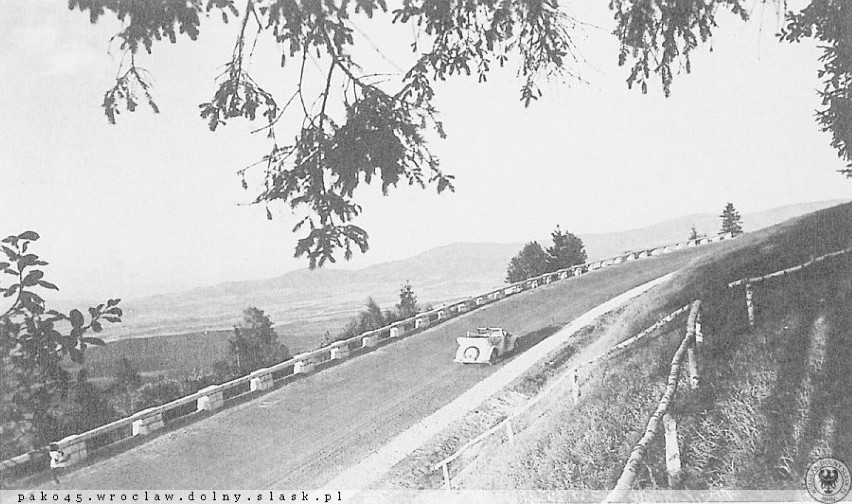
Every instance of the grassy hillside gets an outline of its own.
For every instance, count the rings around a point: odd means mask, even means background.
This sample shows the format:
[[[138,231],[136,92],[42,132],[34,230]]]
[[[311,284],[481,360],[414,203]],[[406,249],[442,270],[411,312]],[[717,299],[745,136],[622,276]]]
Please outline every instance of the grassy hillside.
[[[748,329],[742,289],[726,289],[727,282],[747,276],[757,276],[805,262],[811,257],[852,246],[852,203],[814,213],[742,238],[737,248],[726,249],[682,271],[665,295],[646,306],[628,308],[600,331],[614,337],[611,343],[626,339],[648,323],[644,310],[678,307],[695,298],[702,299],[705,343],[701,353],[703,387],[693,394],[682,378],[673,413],[678,422],[684,477],[675,487],[697,489],[768,489],[801,488],[803,475],[812,459],[830,455],[849,461],[852,454],[852,378],[849,365],[852,354],[852,258],[848,256],[823,263],[813,269],[762,284],[754,290],[758,324],[754,330]],[[506,445],[481,455],[458,481],[463,488],[512,488],[600,490],[612,488],[661,395],[672,356],[684,332],[682,321],[662,333],[598,367],[584,386],[587,391],[577,408],[557,399],[551,411],[530,428],[517,436],[513,449]],[[642,488],[669,488],[662,442],[654,442],[636,484]]]

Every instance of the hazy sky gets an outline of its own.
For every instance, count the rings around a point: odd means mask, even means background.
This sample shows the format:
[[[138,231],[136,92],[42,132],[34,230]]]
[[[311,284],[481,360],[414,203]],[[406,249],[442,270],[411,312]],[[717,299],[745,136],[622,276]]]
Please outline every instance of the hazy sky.
[[[718,213],[728,200],[744,213],[787,204],[852,196],[852,183],[835,172],[844,166],[815,122],[818,50],[810,43],[781,45],[775,40],[776,17],[767,11],[760,36],[757,23],[745,24],[726,16],[712,44],[695,51],[692,74],[675,76],[672,98],[665,99],[656,85],[646,97],[624,85],[628,70],[616,67],[617,49],[605,0],[593,11],[586,10],[590,2],[566,2],[567,9],[601,27],[589,27],[579,44],[587,63],[580,68],[588,84],[550,84],[543,100],[524,110],[513,71],[497,72],[485,86],[465,77],[438,86],[438,103],[450,138],[433,144],[445,170],[457,176],[456,193],[441,195],[404,186],[383,198],[377,186],[361,194],[365,211],[358,223],[370,232],[372,250],[344,267],[356,267],[409,256],[437,246],[460,241],[517,242],[545,236],[558,223],[572,232],[603,232],[633,228],[692,213]],[[1,235],[34,229],[43,235],[37,250],[51,262],[47,277],[61,286],[63,298],[120,296],[125,298],[231,280],[274,276],[307,264],[292,257],[297,237],[289,232],[296,219],[287,211],[275,208],[276,220],[266,221],[264,208],[242,206],[254,193],[243,191],[234,172],[263,155],[265,139],[248,135],[246,124],[234,123],[212,134],[198,115],[197,104],[212,96],[214,78],[231,53],[233,26],[203,32],[199,41],[157,45],[153,58],[141,57],[140,64],[152,70],[161,113],[120,114],[118,126],[109,126],[99,105],[117,70],[119,51],[108,52],[108,39],[119,27],[111,18],[91,27],[86,15],[68,11],[63,0],[31,0],[6,11],[0,21],[0,171]],[[408,40],[396,33],[368,32],[392,62],[404,55]],[[265,84],[285,97],[293,91],[287,76]],[[279,61],[274,57],[254,63],[260,76]]]

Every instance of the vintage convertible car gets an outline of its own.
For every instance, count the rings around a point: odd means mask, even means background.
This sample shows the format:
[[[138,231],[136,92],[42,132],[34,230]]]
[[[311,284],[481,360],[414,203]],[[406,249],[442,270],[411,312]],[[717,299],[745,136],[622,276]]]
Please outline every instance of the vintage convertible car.
[[[486,327],[480,327],[474,332],[467,332],[466,336],[457,338],[458,348],[454,361],[462,363],[485,363],[492,364],[496,362],[498,358],[516,349],[519,345],[518,338],[502,328]]]

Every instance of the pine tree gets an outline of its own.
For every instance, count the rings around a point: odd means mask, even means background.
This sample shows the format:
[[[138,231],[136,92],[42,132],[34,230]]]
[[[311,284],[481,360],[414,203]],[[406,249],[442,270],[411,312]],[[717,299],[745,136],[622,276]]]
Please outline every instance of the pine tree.
[[[401,319],[410,318],[418,313],[417,300],[416,296],[413,291],[410,281],[407,280],[405,284],[400,288],[399,295],[399,303],[395,305],[400,318]]]
[[[585,263],[587,259],[587,257],[582,240],[571,233],[563,233],[557,224],[556,230],[551,233],[553,242],[553,246],[547,249],[547,253],[551,256],[549,270],[554,271]]]
[[[744,233],[741,224],[741,218],[739,214],[735,209],[733,204],[729,202],[725,207],[722,213],[719,217],[722,219],[722,226],[719,234],[733,233],[731,234],[734,236]]]

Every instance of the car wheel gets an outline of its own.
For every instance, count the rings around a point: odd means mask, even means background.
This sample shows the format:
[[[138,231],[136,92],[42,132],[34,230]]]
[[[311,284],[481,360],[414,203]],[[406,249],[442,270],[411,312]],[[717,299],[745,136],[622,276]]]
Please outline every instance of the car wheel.
[[[490,356],[489,360],[489,364],[492,365],[496,363],[498,358],[498,353],[497,349],[493,349]]]
[[[471,362],[475,362],[479,355],[479,349],[475,347],[468,347],[464,352],[464,358]]]

